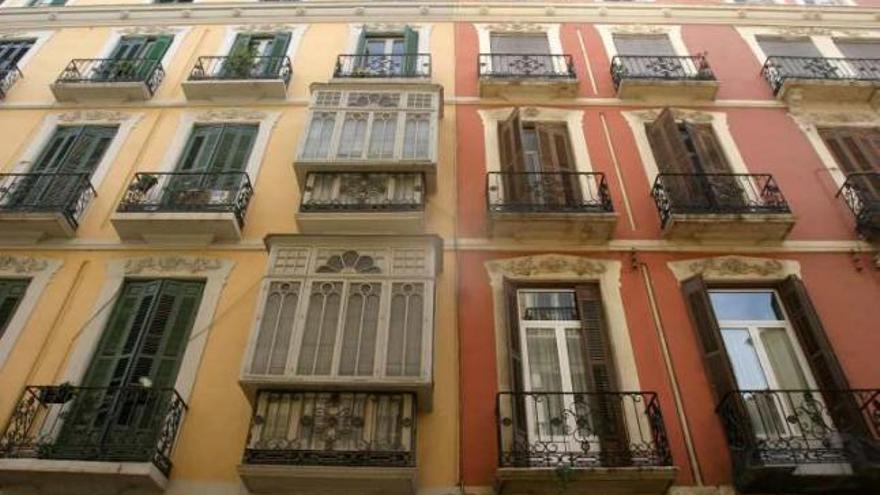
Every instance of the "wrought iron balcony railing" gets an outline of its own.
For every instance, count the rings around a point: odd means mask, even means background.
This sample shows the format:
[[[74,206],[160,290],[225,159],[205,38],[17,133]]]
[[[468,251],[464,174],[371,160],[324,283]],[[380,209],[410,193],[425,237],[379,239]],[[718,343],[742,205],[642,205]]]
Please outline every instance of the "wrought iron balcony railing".
[[[672,462],[670,448],[657,396],[652,392],[559,393],[555,392],[500,392],[497,398],[496,421],[498,430],[499,467],[553,467],[566,466],[572,468],[669,466]]]
[[[240,226],[244,224],[244,218],[253,190],[247,172],[173,172],[171,173],[137,173],[128,188],[118,208],[119,212],[233,212]]]
[[[78,225],[78,221],[86,207],[96,193],[90,181],[90,174],[84,173],[19,173],[15,174],[0,174],[0,212],[21,213],[60,213],[74,230]]]
[[[622,80],[630,79],[649,80],[682,80],[710,81],[715,79],[714,75],[704,54],[685,56],[645,56],[623,55],[613,57],[611,64],[611,74],[614,85],[618,87]]]
[[[762,70],[763,75],[770,85],[775,95],[779,91],[787,79],[800,79],[834,81],[870,81],[880,84],[880,58],[837,58],[815,57],[771,56],[766,60]]]
[[[652,193],[661,218],[661,224],[665,227],[671,216],[677,214],[778,214],[791,213],[788,204],[772,176],[768,174],[676,174],[664,173],[658,175],[653,186]]]
[[[487,175],[486,194],[489,212],[535,212],[609,213],[614,211],[605,177],[603,173],[566,172],[489,172]]]
[[[243,57],[233,56],[205,56],[199,57],[188,78],[193,81],[208,81],[215,80],[219,81],[240,80],[281,80],[288,86],[291,76],[291,64],[288,56],[263,56]]]
[[[8,91],[17,81],[23,77],[21,72],[17,66],[13,65],[13,66],[0,69],[0,99],[4,99]]]
[[[346,54],[338,55],[333,77],[338,78],[427,78],[431,76],[432,70],[431,55],[420,53],[408,53],[404,54],[393,54],[359,55]]]
[[[729,445],[734,455],[749,464],[776,465],[877,462],[880,458],[880,390],[739,390],[728,393],[716,407],[725,428]]]
[[[349,172],[331,173],[312,173],[308,175],[301,206],[301,211],[306,212],[329,211],[419,211],[424,209],[424,190],[423,175],[419,173],[357,173]]]
[[[73,59],[66,67],[57,79],[55,84],[74,83],[144,83],[150,94],[153,95],[166,74],[159,60],[151,59]]]
[[[415,466],[416,424],[414,395],[406,393],[274,391],[261,391],[258,396],[243,460],[244,464],[411,467]]]
[[[850,174],[836,196],[842,197],[855,216],[857,231],[868,239],[877,239],[880,235],[880,171],[871,173],[860,173]]]
[[[30,386],[26,387],[0,440],[0,457],[93,461],[136,462],[151,462],[167,476],[172,468],[171,453],[187,406],[175,390],[138,387],[124,387],[104,388],[59,385],[55,386]]]
[[[572,56],[565,54],[554,55],[544,54],[523,54],[497,53],[487,54],[479,54],[478,71],[479,77],[483,78],[514,79],[576,79]]]

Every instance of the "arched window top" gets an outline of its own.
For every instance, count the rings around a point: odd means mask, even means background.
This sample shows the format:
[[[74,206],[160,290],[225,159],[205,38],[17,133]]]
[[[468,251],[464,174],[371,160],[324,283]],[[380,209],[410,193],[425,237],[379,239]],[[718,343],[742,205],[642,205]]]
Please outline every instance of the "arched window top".
[[[376,265],[373,257],[366,255],[362,255],[352,249],[339,254],[330,256],[324,265],[319,266],[316,271],[319,273],[349,273],[372,274],[377,274],[381,273],[380,268]]]

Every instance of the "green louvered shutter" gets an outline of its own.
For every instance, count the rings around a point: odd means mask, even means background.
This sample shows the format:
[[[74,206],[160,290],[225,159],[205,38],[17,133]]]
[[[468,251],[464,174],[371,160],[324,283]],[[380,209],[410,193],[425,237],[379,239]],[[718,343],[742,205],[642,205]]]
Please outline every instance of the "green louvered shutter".
[[[262,55],[270,57],[265,63],[262,73],[263,77],[272,79],[276,79],[280,78],[279,70],[282,67],[283,59],[287,52],[291,37],[291,32],[280,32],[275,34],[268,52]]]
[[[144,81],[148,80],[159,65],[173,39],[172,35],[163,35],[150,39],[139,56],[143,60],[138,71],[138,80]]]
[[[0,338],[2,338],[10,321],[14,315],[17,308],[25,294],[29,281],[28,279],[2,279],[0,282]]]
[[[415,76],[416,74],[418,59],[418,32],[407,25],[404,29],[404,54],[405,52],[403,63],[404,74],[408,76]]]
[[[200,172],[204,175],[194,176],[182,176],[174,181],[177,183],[176,191],[196,190],[207,191],[237,190],[242,180],[241,174],[232,173],[244,171],[255,141],[258,126],[250,124],[225,124],[221,125],[197,126],[194,130],[178,168],[179,172]]]

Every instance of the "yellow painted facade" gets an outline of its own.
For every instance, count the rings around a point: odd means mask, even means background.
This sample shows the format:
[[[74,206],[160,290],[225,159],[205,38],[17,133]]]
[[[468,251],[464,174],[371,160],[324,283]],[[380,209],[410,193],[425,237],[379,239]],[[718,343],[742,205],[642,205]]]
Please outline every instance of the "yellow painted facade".
[[[292,165],[307,118],[310,84],[329,80],[338,54],[345,53],[349,32],[348,22],[309,23],[293,57],[293,73],[287,100],[247,100],[233,97],[219,104],[187,101],[181,88],[198,56],[219,55],[227,25],[186,25],[181,43],[154,98],[142,103],[57,104],[49,87],[71,58],[97,57],[116,28],[103,26],[56,28],[27,64],[24,77],[0,109],[0,161],[5,172],[13,171],[48,116],[76,112],[122,112],[137,119],[131,133],[125,138],[104,180],[96,187],[97,195],[86,209],[74,240],[54,239],[30,245],[0,245],[0,256],[61,260],[61,266],[47,285],[0,375],[0,422],[6,423],[25,385],[59,384],[79,336],[95,314],[95,303],[107,277],[107,262],[123,258],[183,256],[229,260],[234,264],[209,327],[193,328],[190,340],[203,333],[207,338],[172,461],[174,465],[167,494],[236,494],[243,489],[236,470],[246,442],[252,408],[238,384],[243,356],[253,325],[258,296],[266,272],[268,255],[263,239],[268,235],[297,233],[295,217],[301,197]],[[279,113],[263,155],[258,177],[251,176],[255,191],[247,213],[241,242],[192,247],[176,244],[156,246],[120,241],[110,219],[136,172],[157,170],[179,128],[181,114],[236,109]],[[418,489],[439,490],[457,485],[458,387],[454,255],[448,253],[436,286],[433,411],[418,414]],[[440,124],[437,192],[427,195],[425,231],[450,239],[454,228],[454,107],[446,104]],[[447,93],[454,94],[453,24],[434,23],[430,38],[435,82],[442,85]],[[103,2],[84,0],[78,6],[97,5]]]

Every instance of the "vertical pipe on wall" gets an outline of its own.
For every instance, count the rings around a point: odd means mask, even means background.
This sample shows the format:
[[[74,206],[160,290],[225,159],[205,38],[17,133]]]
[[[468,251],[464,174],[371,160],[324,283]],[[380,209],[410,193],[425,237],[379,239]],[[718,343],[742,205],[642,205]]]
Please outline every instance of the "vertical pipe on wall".
[[[666,334],[659,311],[653,288],[653,282],[646,264],[638,261],[639,268],[642,275],[650,306],[655,329],[657,334],[666,371],[671,383],[672,394],[676,407],[676,413],[683,436],[688,455],[690,466],[694,476],[695,483],[701,487],[704,483],[692,440],[689,424],[683,405],[678,380],[673,367]]]

